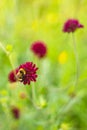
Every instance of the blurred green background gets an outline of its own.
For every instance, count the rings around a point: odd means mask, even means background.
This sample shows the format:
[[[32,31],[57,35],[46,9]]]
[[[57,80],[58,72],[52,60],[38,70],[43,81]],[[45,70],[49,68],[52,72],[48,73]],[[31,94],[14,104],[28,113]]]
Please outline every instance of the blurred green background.
[[[87,130],[87,65],[87,30],[86,23],[87,1],[85,0],[40,0],[0,0],[0,41],[5,48],[8,53],[9,51],[9,57],[4,53],[2,49],[0,49],[0,81],[1,79],[0,86],[0,130]],[[37,64],[39,68],[38,73],[38,78],[36,83],[34,83],[35,87],[34,89],[36,97],[33,101],[32,94],[33,96],[32,83],[29,87],[28,85],[25,86],[20,83],[12,83],[12,84],[8,82],[8,76],[9,72],[13,69],[8,58],[10,57],[12,63],[15,68],[21,64],[27,61],[32,61]],[[79,58],[80,74],[79,79],[78,86],[74,86],[75,82],[76,72],[76,63],[73,48],[72,35],[63,33],[62,30],[64,22],[69,18],[73,18],[78,19],[80,23],[84,25],[84,29],[78,29],[75,33],[76,40],[77,46],[77,50]],[[32,43],[38,40],[44,41],[47,46],[48,51],[46,57],[40,60],[33,55],[30,49]],[[11,112],[12,105],[18,107],[20,111],[20,115],[19,119],[14,119]],[[24,95],[24,98],[21,96]]]

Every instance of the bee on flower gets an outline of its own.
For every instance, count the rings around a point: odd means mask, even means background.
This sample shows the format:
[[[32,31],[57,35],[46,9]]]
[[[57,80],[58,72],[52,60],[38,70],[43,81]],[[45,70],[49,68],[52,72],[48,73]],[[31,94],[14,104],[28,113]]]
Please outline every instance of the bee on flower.
[[[32,63],[34,62],[27,62],[23,64],[22,64],[16,69],[15,70],[10,72],[8,76],[8,79],[11,83],[16,82],[18,81],[23,83],[24,85],[28,84],[29,86],[30,82],[36,82],[37,74],[36,73],[38,69],[35,64]]]

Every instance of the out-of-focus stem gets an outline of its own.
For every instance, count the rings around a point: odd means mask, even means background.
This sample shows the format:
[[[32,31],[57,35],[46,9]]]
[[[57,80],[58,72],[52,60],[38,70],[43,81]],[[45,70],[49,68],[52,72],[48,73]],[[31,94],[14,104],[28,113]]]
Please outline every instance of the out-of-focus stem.
[[[34,83],[32,83],[32,84],[32,97],[35,102],[36,100],[35,88]]]
[[[14,71],[14,66],[12,62],[11,58],[9,54],[5,48],[0,41],[0,47],[2,50],[2,52],[3,50],[5,54],[6,54],[11,66]],[[15,77],[16,75],[15,70],[14,72]]]
[[[75,38],[74,33],[72,33],[73,45],[74,49],[74,53],[76,61],[76,79],[75,86],[79,85],[78,84],[79,76],[79,69],[80,71],[79,65],[78,52],[77,54],[76,42]]]
[[[11,65],[12,69],[14,69],[14,66],[13,65],[9,54],[5,48],[0,41],[0,47],[4,52],[7,56]]]
[[[0,48],[3,50],[6,55],[8,55],[8,54],[5,48],[0,41]]]

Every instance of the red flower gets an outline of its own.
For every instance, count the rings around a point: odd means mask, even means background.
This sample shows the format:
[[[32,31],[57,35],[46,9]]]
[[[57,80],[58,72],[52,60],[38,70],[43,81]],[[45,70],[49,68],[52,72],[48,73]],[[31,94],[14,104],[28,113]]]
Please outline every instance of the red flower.
[[[19,108],[15,107],[12,107],[11,111],[13,116],[15,119],[19,119],[20,115],[20,111]]]
[[[38,70],[38,69],[35,64],[34,64],[31,62],[27,62],[24,64],[20,65],[18,69],[18,73],[16,75],[17,80],[23,83],[24,85],[29,84],[30,84],[31,81],[35,82],[37,77],[36,71]]]
[[[63,32],[68,32],[66,33],[75,32],[75,30],[79,28],[83,28],[84,26],[81,24],[80,24],[78,20],[74,19],[70,19],[66,21],[63,28]]]
[[[33,43],[31,47],[31,49],[35,55],[36,55],[40,58],[44,57],[45,56],[47,52],[47,48],[45,44],[41,41],[37,41]]]
[[[18,69],[15,70],[10,72],[8,76],[8,80],[12,83],[17,81],[16,76],[17,71],[18,73]]]

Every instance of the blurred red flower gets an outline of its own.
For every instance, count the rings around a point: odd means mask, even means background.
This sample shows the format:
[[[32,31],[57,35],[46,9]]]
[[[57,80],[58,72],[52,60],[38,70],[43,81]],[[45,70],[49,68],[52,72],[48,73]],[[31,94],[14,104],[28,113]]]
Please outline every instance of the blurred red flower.
[[[16,69],[12,71],[8,74],[8,78],[9,82],[13,83],[17,81],[16,76],[17,71],[18,73],[18,69]]]
[[[14,107],[11,108],[11,110],[12,114],[15,119],[19,119],[20,115],[20,111],[19,108],[14,106]]]
[[[70,19],[66,21],[63,28],[63,32],[67,32],[68,33],[77,31],[76,30],[76,29],[85,27],[81,24],[80,24],[78,20],[74,19]]]
[[[40,58],[42,58],[46,55],[47,51],[47,48],[45,44],[43,44],[45,43],[41,41],[38,41],[34,42],[31,46],[31,48],[32,52]]]

